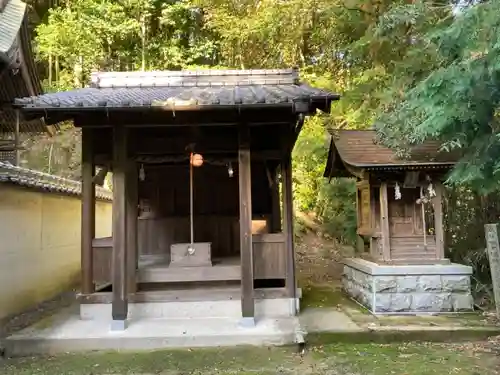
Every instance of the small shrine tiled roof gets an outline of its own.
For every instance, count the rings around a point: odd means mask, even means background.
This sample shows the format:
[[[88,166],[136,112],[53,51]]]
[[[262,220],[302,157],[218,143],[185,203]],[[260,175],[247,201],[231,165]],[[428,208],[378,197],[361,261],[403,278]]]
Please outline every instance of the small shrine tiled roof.
[[[341,169],[345,169],[345,165],[357,168],[367,169],[408,168],[449,167],[454,166],[460,157],[456,154],[441,151],[441,143],[434,141],[429,141],[412,148],[409,153],[409,157],[403,159],[398,157],[395,151],[381,144],[376,142],[376,134],[375,130],[340,130],[331,132],[332,137],[325,174],[325,177],[335,176]]]

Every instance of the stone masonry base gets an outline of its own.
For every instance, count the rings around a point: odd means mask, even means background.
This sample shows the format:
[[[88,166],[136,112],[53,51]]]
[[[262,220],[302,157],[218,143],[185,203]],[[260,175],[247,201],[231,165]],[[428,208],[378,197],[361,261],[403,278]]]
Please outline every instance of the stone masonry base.
[[[457,264],[443,265],[381,265],[361,259],[349,259],[344,262],[344,269],[342,280],[344,291],[355,300],[375,314],[384,314],[468,312],[474,310],[470,281],[472,267]]]

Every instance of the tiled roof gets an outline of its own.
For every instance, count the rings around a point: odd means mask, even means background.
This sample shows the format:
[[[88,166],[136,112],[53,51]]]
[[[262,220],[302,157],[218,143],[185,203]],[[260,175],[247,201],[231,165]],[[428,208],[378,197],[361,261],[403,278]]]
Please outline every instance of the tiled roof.
[[[154,107],[168,107],[173,109],[227,106],[270,105],[291,104],[297,102],[306,102],[311,105],[311,109],[320,109],[328,112],[332,100],[339,99],[338,95],[299,83],[297,71],[293,69],[285,70],[209,70],[166,72],[127,72],[95,73],[92,78],[92,87],[16,100],[16,104],[28,109],[52,109],[103,108],[112,109]]]
[[[12,58],[13,48],[20,28],[24,18],[26,8],[26,4],[19,0],[11,0],[6,3],[4,8],[0,10],[0,59],[9,64]]]
[[[325,176],[332,176],[336,174],[334,169],[341,169],[344,164],[354,167],[367,169],[388,168],[429,167],[446,166],[450,167],[458,161],[459,157],[457,154],[449,153],[440,151],[440,142],[429,141],[411,148],[409,157],[404,159],[398,157],[394,151],[376,142],[376,134],[375,130],[340,130],[338,131],[332,131],[332,140],[325,172]],[[340,157],[341,163],[339,163],[338,157]]]
[[[28,20],[26,12],[26,4],[19,0],[2,0],[5,5],[0,11],[0,133],[13,133],[16,128],[17,117],[12,105],[16,97],[38,95],[43,92],[34,61],[31,45],[31,39],[28,28]],[[39,117],[26,122],[21,116],[19,126],[20,132],[42,133],[49,129]]]
[[[77,181],[67,179],[41,172],[14,166],[8,163],[0,162],[0,183],[10,183],[31,188],[53,192],[74,195],[81,195],[81,183]],[[96,198],[103,200],[112,200],[112,192],[102,187],[96,186]]]

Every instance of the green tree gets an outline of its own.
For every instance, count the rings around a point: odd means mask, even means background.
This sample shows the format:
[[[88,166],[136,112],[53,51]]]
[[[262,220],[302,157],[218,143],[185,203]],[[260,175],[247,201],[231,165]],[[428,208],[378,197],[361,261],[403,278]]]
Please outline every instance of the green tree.
[[[391,91],[376,124],[381,138],[388,146],[396,148],[403,156],[411,145],[421,143],[428,139],[439,139],[444,150],[456,152],[463,157],[448,180],[456,184],[466,184],[486,193],[497,189],[500,173],[500,146],[498,133],[499,125],[498,111],[500,98],[500,0],[490,0],[464,9],[451,19],[439,22],[433,29],[422,36],[422,41],[407,53],[407,58],[415,60],[414,56],[425,56],[428,62],[419,69],[404,70],[409,64],[399,66],[400,73],[393,83],[402,93],[398,95]]]

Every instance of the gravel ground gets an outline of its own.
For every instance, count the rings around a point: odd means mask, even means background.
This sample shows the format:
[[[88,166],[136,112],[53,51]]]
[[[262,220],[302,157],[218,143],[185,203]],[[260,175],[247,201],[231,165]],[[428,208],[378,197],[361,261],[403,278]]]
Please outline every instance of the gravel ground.
[[[50,300],[40,303],[35,307],[20,314],[6,318],[0,321],[0,340],[11,335],[16,332],[21,330],[53,314],[62,308],[68,307],[75,302],[77,292],[75,288],[74,290],[65,292]]]

